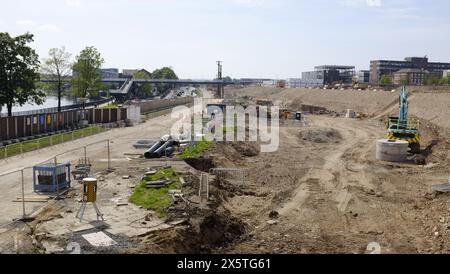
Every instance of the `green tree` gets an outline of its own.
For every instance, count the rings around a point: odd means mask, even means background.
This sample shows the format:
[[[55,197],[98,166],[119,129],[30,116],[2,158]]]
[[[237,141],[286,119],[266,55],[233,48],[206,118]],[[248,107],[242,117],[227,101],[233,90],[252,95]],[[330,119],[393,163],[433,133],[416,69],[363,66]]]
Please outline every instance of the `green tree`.
[[[450,77],[445,77],[441,79],[441,84],[444,85],[450,85]]]
[[[171,67],[162,67],[164,68],[154,70],[152,73],[152,79],[161,79],[168,80],[166,79],[173,80],[178,80],[179,78]],[[161,92],[165,92],[171,88],[171,85],[169,84],[159,84],[155,87]]]
[[[0,33],[0,106],[6,105],[8,112],[8,116],[12,116],[12,110],[13,106],[17,105],[21,106],[28,102],[39,104],[43,103],[46,94],[36,88],[36,83],[39,79],[39,59],[34,49],[26,45],[34,41],[33,34],[27,33],[16,37],[12,37],[7,33]]]
[[[380,79],[380,84],[383,85],[391,85],[392,83],[392,77],[388,75],[382,75]]]
[[[49,50],[49,58],[45,59],[43,64],[41,67],[42,76],[51,81],[45,87],[46,89],[57,92],[58,100],[58,112],[62,111],[61,110],[61,97],[64,91],[64,81],[69,77],[71,70],[72,65],[70,62],[71,54],[66,51],[65,47],[60,48],[53,48]]]
[[[442,80],[438,75],[434,74],[427,74],[425,75],[424,84],[427,85],[437,85],[441,84]]]
[[[97,97],[99,91],[104,88],[102,81],[101,74],[100,70],[104,62],[104,60],[98,50],[94,47],[85,47],[76,58],[76,60],[72,68],[73,69],[72,86],[72,94],[77,97],[83,99],[83,106],[87,98],[92,97]]]
[[[149,83],[145,83],[147,84],[141,84],[137,89],[137,93],[138,97],[143,99],[146,98],[153,97],[153,93],[154,85]],[[133,79],[136,79],[149,80],[152,78],[149,74],[142,70],[140,71],[139,71],[133,75]]]
[[[228,77],[224,77],[223,80],[225,83],[232,83],[233,81],[233,79],[231,77],[227,76]]]

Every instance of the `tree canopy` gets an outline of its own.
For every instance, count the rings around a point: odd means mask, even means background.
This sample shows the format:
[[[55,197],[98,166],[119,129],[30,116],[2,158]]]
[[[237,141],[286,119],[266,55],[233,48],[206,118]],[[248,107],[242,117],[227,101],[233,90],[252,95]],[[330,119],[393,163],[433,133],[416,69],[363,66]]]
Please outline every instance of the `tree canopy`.
[[[382,75],[380,79],[380,84],[383,85],[391,85],[392,83],[392,77],[388,75]]]
[[[11,116],[13,106],[17,105],[21,106],[28,102],[42,104],[45,97],[45,93],[36,89],[36,83],[39,79],[39,72],[38,74],[39,63],[38,56],[34,50],[26,44],[33,42],[33,34],[27,33],[16,37],[12,37],[7,33],[0,33],[0,106],[6,105],[8,111],[8,115]]]
[[[147,83],[148,84],[143,84],[137,87],[137,96],[142,99],[151,97],[153,96],[153,92],[154,86],[153,84]],[[152,77],[146,71],[142,70],[140,71],[139,71],[133,75],[133,79],[139,79],[150,80]]]
[[[151,75],[152,79],[159,79],[174,80],[178,80],[179,78],[171,67],[162,67],[164,68],[154,70]],[[171,84],[160,84],[156,85],[157,88],[160,93],[163,93],[167,91],[171,88]]]
[[[98,93],[104,86],[102,82],[101,74],[100,70],[104,62],[104,60],[101,56],[100,52],[94,47],[87,47],[82,50],[78,56],[76,56],[76,60],[72,68],[73,69],[72,86],[72,95],[76,96],[76,97],[85,99],[89,97],[94,97],[98,96]]]
[[[72,65],[70,62],[71,54],[66,51],[65,47],[59,48],[53,48],[49,50],[49,57],[46,59],[44,59],[44,62],[41,67],[42,77],[52,81],[45,85],[45,89],[52,91],[56,91],[58,96],[58,111],[61,111],[61,97],[64,90],[64,80],[69,76],[70,76]]]

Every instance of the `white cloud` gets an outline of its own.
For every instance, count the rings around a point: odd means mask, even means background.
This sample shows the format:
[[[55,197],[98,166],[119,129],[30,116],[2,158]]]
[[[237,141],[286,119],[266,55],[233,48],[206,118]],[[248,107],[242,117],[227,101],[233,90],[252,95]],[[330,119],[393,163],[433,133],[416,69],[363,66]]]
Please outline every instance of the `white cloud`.
[[[59,29],[60,28],[55,25],[51,24],[44,24],[40,26],[39,29],[43,31],[58,31]]]
[[[259,7],[263,6],[269,2],[269,0],[226,0],[226,2],[239,5],[255,7]]]
[[[371,7],[380,7],[382,5],[382,1],[380,0],[366,0],[366,4]]]
[[[79,0],[66,0],[66,5],[70,7],[77,7],[81,6],[81,1]]]
[[[35,21],[31,20],[20,20],[16,21],[16,24],[20,26],[30,27],[31,26],[35,26],[37,23]]]
[[[382,5],[382,0],[340,0],[339,3],[343,5],[352,7],[363,6],[365,5],[369,7],[381,7]]]

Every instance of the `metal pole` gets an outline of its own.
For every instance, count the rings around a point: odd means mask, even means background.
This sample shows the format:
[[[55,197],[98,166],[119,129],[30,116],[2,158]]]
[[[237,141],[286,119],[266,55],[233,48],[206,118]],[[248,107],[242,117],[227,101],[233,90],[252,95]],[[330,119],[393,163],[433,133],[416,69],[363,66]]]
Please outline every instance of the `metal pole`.
[[[110,151],[110,141],[108,138],[107,142],[107,146],[108,152],[107,150],[108,154],[108,170],[111,170],[111,166]]]
[[[84,149],[84,164],[87,164],[87,149],[85,145],[83,149]]]
[[[23,215],[23,219],[25,219],[26,215],[25,206],[25,202],[24,185],[24,169],[22,169],[21,172],[21,176],[22,192],[22,199]]]
[[[59,198],[59,180],[57,172],[57,158],[55,155],[54,161],[55,165],[55,169],[56,175],[53,176],[56,176],[57,193],[57,198]]]

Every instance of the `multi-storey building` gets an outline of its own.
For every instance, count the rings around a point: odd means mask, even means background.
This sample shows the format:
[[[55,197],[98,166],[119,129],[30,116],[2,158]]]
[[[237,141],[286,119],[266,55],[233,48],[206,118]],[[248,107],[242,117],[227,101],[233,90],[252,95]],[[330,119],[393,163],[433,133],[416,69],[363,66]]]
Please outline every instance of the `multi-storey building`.
[[[427,57],[407,57],[404,61],[384,60],[379,60],[371,61],[370,68],[370,83],[374,84],[378,84],[383,74],[393,76],[397,72],[403,69],[417,69],[427,71],[432,74],[437,74],[442,75],[444,70],[450,70],[450,63],[429,62]]]

